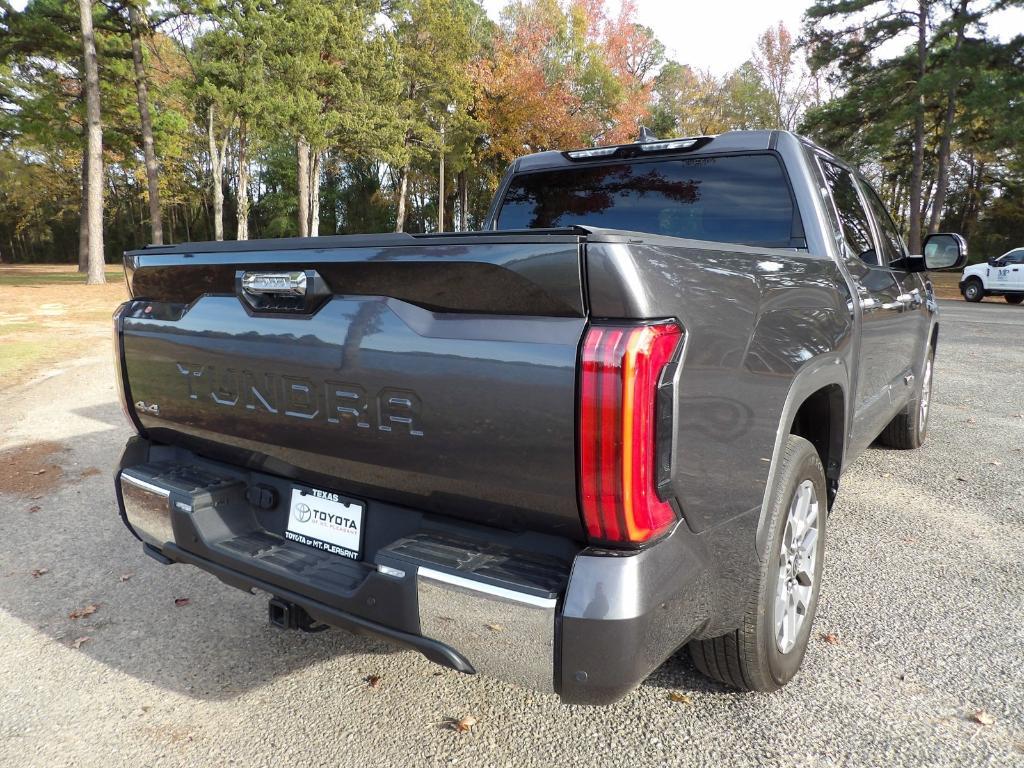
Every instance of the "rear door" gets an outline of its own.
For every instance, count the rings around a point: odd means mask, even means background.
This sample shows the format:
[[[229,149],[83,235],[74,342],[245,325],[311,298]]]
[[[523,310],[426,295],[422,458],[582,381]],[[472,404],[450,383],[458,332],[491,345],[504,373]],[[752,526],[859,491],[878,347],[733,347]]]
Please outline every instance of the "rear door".
[[[896,411],[892,392],[909,369],[908,345],[912,332],[904,314],[903,289],[898,276],[888,263],[883,263],[866,201],[852,172],[828,158],[819,157],[820,166],[830,192],[837,217],[835,224],[844,264],[852,279],[857,294],[851,300],[850,312],[862,318],[861,349],[855,383],[852,452],[855,456],[871,443]]]
[[[927,289],[924,278],[925,273],[906,271],[907,250],[895,224],[878,195],[864,179],[860,179],[860,189],[874,220],[880,263],[891,270],[902,290],[898,297],[904,319],[902,332],[905,340],[905,363],[908,369],[916,374],[924,359],[929,337],[931,314],[926,301]],[[905,372],[892,391],[894,405],[905,403],[914,392],[913,379],[908,382]]]

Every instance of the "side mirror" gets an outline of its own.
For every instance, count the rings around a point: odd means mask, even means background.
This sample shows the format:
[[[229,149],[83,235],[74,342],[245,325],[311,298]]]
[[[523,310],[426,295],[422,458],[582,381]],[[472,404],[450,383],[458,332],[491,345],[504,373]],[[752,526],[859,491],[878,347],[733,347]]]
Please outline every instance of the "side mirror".
[[[953,233],[936,233],[927,236],[924,241],[924,255],[922,260],[924,268],[929,271],[953,270],[962,268],[966,263],[968,254],[967,243],[961,235]]]

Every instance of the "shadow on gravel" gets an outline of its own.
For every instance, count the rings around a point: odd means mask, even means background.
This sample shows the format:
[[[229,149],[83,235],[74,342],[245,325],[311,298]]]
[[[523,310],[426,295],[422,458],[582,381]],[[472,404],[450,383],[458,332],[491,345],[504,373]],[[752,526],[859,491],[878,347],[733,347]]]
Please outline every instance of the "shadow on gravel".
[[[735,690],[714,681],[701,674],[695,667],[685,647],[674,654],[645,680],[641,687],[650,687],[664,689],[676,690],[686,693],[698,692],[702,693],[743,695]]]
[[[39,455],[59,465],[39,477],[63,472],[63,481],[46,488],[32,486],[32,493],[9,487],[0,492],[0,622],[18,621],[25,627],[12,635],[39,635],[66,648],[57,664],[77,667],[79,654],[117,672],[190,697],[215,700],[230,699],[282,677],[342,655],[368,655],[367,668],[352,680],[326,679],[317,683],[331,686],[364,685],[362,675],[380,672],[372,657],[399,650],[382,642],[336,630],[307,635],[273,629],[267,622],[267,597],[238,591],[193,568],[181,565],[164,566],[144,555],[141,545],[124,527],[118,515],[113,486],[113,471],[127,431],[107,429],[68,437],[58,452],[46,441],[18,447],[17,457]],[[124,427],[116,402],[75,413],[117,427]]]

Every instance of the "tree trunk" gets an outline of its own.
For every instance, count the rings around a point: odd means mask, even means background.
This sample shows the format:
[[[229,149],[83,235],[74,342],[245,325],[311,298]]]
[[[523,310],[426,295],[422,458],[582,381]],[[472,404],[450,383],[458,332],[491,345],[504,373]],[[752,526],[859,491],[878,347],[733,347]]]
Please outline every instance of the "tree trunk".
[[[309,208],[309,237],[318,237],[319,233],[320,201],[320,174],[322,159],[322,152],[317,151],[311,153],[308,187],[310,199]]]
[[[409,165],[407,164],[400,169],[398,189],[398,195],[395,232],[404,232],[405,221],[407,213],[408,186],[409,174]]]
[[[467,175],[464,169],[458,172],[457,182],[459,206],[459,214],[458,231],[468,231],[468,190]]]
[[[223,241],[223,207],[224,201],[222,180],[223,172],[223,154],[219,152],[214,130],[214,108],[212,104],[208,107],[208,135],[213,191],[214,225],[215,240]]]
[[[88,271],[87,284],[105,284],[105,272],[103,238],[103,158],[98,69],[92,14],[92,0],[78,0],[82,35],[87,109],[87,162],[86,205],[85,209],[88,229]]]
[[[129,3],[128,10],[136,92],[140,117],[147,182],[152,242],[158,245],[163,244],[162,214],[159,191],[159,166],[155,151],[152,122],[149,109],[147,79],[143,61],[142,48],[142,23],[138,9]]]
[[[943,124],[943,131],[940,143],[938,157],[937,185],[932,205],[928,231],[932,233],[938,232],[941,225],[942,215],[948,189],[948,174],[952,133],[953,133],[957,99],[958,83],[955,82],[948,87],[946,111]],[[958,70],[959,55],[965,35],[967,23],[965,17],[967,13],[969,0],[961,0],[960,4],[954,12],[954,16],[958,21],[956,37],[952,54],[952,68],[954,72]]]
[[[238,176],[237,199],[237,240],[248,240],[249,192],[249,172],[247,152],[247,121],[243,119],[239,122],[238,135]]]
[[[88,153],[83,151],[81,175],[81,195],[78,256],[78,273],[88,273],[89,254],[88,221]]]
[[[925,132],[925,113],[924,78],[926,73],[927,55],[927,36],[928,0],[919,0],[918,8],[917,73],[917,102],[915,106],[914,133],[911,180],[909,222],[909,249],[911,254],[921,254],[921,206]]]
[[[310,155],[309,146],[305,139],[300,137],[297,143],[297,174],[298,196],[298,233],[300,237],[309,237],[309,171]]]
[[[445,155],[443,146],[440,153],[439,166],[438,208],[438,232],[444,232],[445,223],[444,219],[445,211]],[[442,142],[443,140],[443,131],[442,133]]]

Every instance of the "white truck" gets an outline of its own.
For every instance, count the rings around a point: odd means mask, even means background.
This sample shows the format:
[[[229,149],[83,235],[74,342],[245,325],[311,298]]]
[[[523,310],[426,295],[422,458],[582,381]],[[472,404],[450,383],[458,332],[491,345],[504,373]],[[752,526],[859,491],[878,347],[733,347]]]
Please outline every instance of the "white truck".
[[[978,264],[966,267],[963,272],[959,287],[964,299],[969,302],[979,302],[986,296],[1003,296],[1009,304],[1019,304],[1024,302],[1024,246],[1011,250],[999,257],[991,259],[985,264]]]

